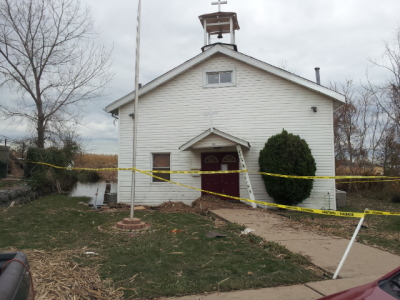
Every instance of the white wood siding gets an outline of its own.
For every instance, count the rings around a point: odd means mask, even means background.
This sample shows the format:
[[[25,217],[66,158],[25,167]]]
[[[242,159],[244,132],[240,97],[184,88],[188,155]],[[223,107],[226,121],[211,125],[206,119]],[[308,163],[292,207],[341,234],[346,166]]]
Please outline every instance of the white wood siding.
[[[133,119],[129,115],[134,111],[133,105],[126,105],[119,108],[118,137],[119,141],[118,168],[132,168],[133,155],[132,151],[133,147],[133,129],[134,123]],[[131,193],[132,171],[118,171],[118,202],[130,202],[131,198]]]
[[[258,171],[258,155],[268,138],[281,132],[283,128],[291,133],[299,135],[308,142],[317,165],[317,175],[334,175],[333,122],[333,105],[332,100],[317,93],[222,54],[216,54],[207,60],[143,96],[139,101],[138,140],[137,163],[138,169],[151,170],[151,153],[171,153],[171,170],[187,170],[200,168],[201,152],[214,152],[214,149],[187,151],[179,151],[179,147],[209,128],[209,117],[203,115],[211,107],[220,114],[214,116],[213,124],[215,128],[249,142],[251,146],[251,150],[243,150],[248,170]],[[137,204],[154,205],[167,201],[182,201],[189,204],[200,196],[200,192],[169,183],[153,183],[148,175],[137,174]],[[128,115],[133,112],[133,103],[129,103],[119,109],[119,136],[120,142],[119,167],[130,167],[132,162],[132,133],[133,121]],[[303,202],[301,206],[316,208],[336,208],[334,180],[315,180],[311,197]],[[203,88],[203,71],[209,69],[229,69],[236,69],[236,86],[230,87]],[[131,172],[120,170],[118,179],[119,183],[119,201],[126,202],[130,201]],[[266,193],[260,174],[250,174],[256,200],[274,202]],[[171,174],[171,180],[201,189],[200,177],[182,174]],[[241,178],[241,196],[248,198],[243,178]],[[220,148],[220,152],[235,151],[235,148]],[[311,106],[319,108],[317,114],[312,111]]]
[[[222,137],[215,134],[210,134],[210,135],[204,138],[198,142],[194,144],[191,148],[196,149],[206,148],[221,147],[235,147],[236,143],[232,141]]]

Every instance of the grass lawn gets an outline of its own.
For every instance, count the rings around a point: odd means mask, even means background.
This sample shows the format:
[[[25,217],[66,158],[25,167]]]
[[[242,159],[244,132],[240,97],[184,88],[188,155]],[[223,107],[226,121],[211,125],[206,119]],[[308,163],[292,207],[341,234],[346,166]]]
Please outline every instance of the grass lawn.
[[[300,255],[291,253],[284,248],[274,243],[268,243],[255,236],[239,236],[240,232],[243,228],[235,224],[224,223],[209,216],[204,216],[191,213],[164,213],[157,211],[142,211],[134,214],[152,226],[147,232],[140,234],[116,232],[113,227],[116,222],[129,215],[129,212],[99,213],[77,203],[88,199],[62,196],[48,196],[22,206],[0,210],[0,252],[9,249],[27,250],[34,249],[48,253],[71,251],[76,254],[67,257],[76,267],[89,268],[96,264],[96,269],[102,279],[112,279],[114,287],[124,291],[124,298],[151,298],[219,291],[298,284],[322,279],[321,273],[314,273],[311,265]],[[204,235],[209,231],[217,231],[226,235],[226,238],[208,238]],[[87,257],[86,251],[95,252],[99,256]],[[60,280],[55,277],[48,280]],[[179,233],[172,233],[175,228]]]
[[[373,246],[390,252],[395,254],[400,255],[400,216],[388,216],[366,215],[363,225],[357,237],[357,241],[367,245]],[[303,226],[310,230],[334,235],[350,239],[354,232],[359,219],[339,217],[330,217],[323,215],[312,214],[300,212],[286,211],[279,211],[278,214],[285,216],[291,219],[294,226]],[[338,209],[340,211],[363,212],[365,208],[382,211],[400,211],[400,203],[393,203],[388,200],[380,200],[356,196],[348,196],[346,206]]]

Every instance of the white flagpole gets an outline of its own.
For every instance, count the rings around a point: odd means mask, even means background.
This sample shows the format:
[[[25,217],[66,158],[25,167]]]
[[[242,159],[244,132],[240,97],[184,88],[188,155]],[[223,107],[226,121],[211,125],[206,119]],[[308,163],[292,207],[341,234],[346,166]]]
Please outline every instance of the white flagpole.
[[[139,83],[139,68],[140,46],[140,41],[141,7],[141,0],[138,0],[137,24],[136,45],[136,53],[135,76],[135,95],[134,110],[133,114],[134,118],[133,139],[133,160],[132,167],[136,169],[137,141],[137,136],[138,114],[138,105]],[[135,174],[136,174],[135,170],[132,170],[131,194],[131,201],[130,218],[133,219],[134,215],[135,191],[135,185],[136,181]]]

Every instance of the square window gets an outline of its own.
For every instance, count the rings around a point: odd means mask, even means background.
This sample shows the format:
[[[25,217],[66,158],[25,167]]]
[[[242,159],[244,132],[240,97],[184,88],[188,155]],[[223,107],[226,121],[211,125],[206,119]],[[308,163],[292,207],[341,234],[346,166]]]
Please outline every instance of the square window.
[[[170,154],[152,154],[153,163],[152,170],[155,171],[170,171]],[[154,175],[165,179],[170,180],[170,174],[168,173],[154,173]],[[166,182],[162,180],[157,178],[152,177],[152,182]]]
[[[212,70],[208,71],[204,71],[204,77],[203,81],[204,87],[222,87],[235,86],[235,70],[225,69],[227,70],[216,71]]]
[[[210,84],[218,84],[219,82],[219,73],[215,72],[211,73],[207,73],[207,83]]]
[[[232,72],[221,72],[220,75],[220,83],[231,83],[232,81]]]

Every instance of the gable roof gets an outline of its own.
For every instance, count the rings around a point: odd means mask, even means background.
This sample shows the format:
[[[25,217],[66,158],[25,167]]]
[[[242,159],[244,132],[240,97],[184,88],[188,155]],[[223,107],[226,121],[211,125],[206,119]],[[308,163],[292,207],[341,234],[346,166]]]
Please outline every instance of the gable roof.
[[[251,149],[250,143],[242,139],[236,137],[232,135],[219,130],[214,127],[212,127],[200,134],[181,146],[178,150],[184,151],[188,151],[188,150],[205,148],[222,147],[236,146],[237,144],[243,146],[248,149]],[[208,138],[215,136],[218,139],[208,140]],[[216,142],[215,144],[211,142]]]
[[[139,90],[139,98],[161,85],[200,63],[217,53],[220,53],[242,62],[260,69],[284,79],[331,98],[334,102],[334,107],[337,108],[341,106],[345,101],[345,97],[338,93],[314,82],[259,60],[228,48],[218,43],[212,47],[157,78],[141,87]],[[135,91],[130,93],[106,106],[104,110],[109,113],[115,113],[118,108],[134,100],[135,98]]]

